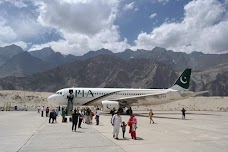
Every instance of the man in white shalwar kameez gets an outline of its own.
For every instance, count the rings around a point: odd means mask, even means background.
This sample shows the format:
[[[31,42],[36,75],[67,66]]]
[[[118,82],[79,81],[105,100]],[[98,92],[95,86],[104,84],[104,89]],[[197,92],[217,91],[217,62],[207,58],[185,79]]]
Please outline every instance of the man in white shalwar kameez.
[[[118,111],[117,114],[115,114],[112,118],[113,132],[113,138],[118,139],[119,139],[118,136],[120,128],[122,123],[122,119],[120,115],[120,111]]]

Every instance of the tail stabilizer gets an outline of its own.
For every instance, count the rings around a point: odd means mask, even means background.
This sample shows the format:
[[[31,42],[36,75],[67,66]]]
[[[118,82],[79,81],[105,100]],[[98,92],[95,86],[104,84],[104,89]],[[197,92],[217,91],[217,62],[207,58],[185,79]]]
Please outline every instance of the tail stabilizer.
[[[172,85],[171,89],[178,90],[185,90],[189,88],[191,73],[191,69],[185,69],[175,82],[173,86]]]
[[[196,92],[195,91],[194,96],[196,96],[204,94],[209,93],[209,91],[202,91],[198,92]]]

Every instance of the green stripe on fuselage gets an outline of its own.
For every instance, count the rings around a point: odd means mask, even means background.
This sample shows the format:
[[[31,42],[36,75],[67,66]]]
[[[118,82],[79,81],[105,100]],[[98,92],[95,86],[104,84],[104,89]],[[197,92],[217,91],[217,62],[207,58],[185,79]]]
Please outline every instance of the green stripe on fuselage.
[[[114,92],[108,93],[104,95],[98,97],[83,104],[84,106],[88,105],[92,105],[91,104],[96,102],[107,97],[116,93],[120,92],[121,91],[118,91]]]

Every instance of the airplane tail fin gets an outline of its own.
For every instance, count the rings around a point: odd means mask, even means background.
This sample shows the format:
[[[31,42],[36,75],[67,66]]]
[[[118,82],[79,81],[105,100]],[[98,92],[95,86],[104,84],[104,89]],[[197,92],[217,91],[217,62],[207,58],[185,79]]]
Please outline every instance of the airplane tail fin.
[[[178,90],[185,90],[189,88],[190,79],[191,75],[191,69],[185,69],[184,71],[178,78],[175,82],[173,86],[172,85],[171,89]]]

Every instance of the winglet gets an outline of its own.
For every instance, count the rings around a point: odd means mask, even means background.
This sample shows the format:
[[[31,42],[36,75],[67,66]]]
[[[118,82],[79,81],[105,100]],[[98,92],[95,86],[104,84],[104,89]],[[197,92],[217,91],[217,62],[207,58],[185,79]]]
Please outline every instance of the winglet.
[[[171,89],[180,90],[188,89],[189,87],[190,80],[191,74],[191,69],[185,69],[184,71],[178,78],[175,82],[173,86],[172,85]]]

